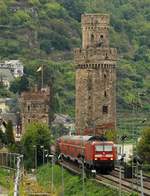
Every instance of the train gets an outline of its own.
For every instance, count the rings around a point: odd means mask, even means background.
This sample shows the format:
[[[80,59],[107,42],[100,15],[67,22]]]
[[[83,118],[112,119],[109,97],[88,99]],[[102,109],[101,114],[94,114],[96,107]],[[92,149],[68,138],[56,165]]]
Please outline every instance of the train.
[[[56,151],[57,155],[61,155],[63,158],[68,159],[79,164],[84,162],[85,167],[89,169],[94,169],[104,171],[111,171],[114,169],[116,158],[117,160],[117,153],[115,145],[113,141],[107,141],[106,138],[99,136],[90,136],[86,135],[86,136],[79,135],[75,135],[71,136],[67,135],[61,137],[57,139],[56,144]]]

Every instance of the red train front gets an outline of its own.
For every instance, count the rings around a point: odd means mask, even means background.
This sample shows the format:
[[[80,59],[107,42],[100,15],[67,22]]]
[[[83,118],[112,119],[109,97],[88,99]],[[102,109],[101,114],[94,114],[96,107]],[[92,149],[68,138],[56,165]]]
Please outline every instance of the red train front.
[[[114,169],[114,163],[116,159],[116,149],[113,141],[102,141],[102,138],[98,136],[63,136],[57,140],[57,152],[62,154],[65,158],[71,159],[73,161],[81,162],[81,160],[84,160],[85,165],[89,168],[95,168],[103,170],[103,169],[108,170],[110,171]]]

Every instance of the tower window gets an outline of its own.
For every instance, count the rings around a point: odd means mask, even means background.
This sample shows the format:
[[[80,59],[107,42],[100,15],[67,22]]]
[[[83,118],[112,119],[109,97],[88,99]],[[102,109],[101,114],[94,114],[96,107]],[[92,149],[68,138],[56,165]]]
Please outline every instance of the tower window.
[[[108,59],[108,54],[106,52],[105,59]]]
[[[94,42],[94,35],[92,33],[91,38],[91,42]]]
[[[108,112],[108,106],[104,105],[102,109],[103,114],[107,114]]]
[[[103,46],[103,35],[100,35],[98,46],[101,47]]]
[[[105,90],[104,93],[104,97],[107,97],[107,94]]]
[[[30,111],[30,105],[28,105],[28,111]]]
[[[107,77],[106,73],[105,75],[104,73],[104,79],[108,78]]]

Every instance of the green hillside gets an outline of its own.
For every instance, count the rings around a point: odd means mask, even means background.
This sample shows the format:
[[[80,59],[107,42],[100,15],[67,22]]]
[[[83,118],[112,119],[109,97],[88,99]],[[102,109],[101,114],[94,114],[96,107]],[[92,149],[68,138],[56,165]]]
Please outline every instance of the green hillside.
[[[73,48],[81,45],[81,36],[80,21],[81,13],[109,13],[111,18],[110,37],[111,46],[117,48],[118,52],[118,61],[117,72],[118,76],[117,81],[117,98],[118,110],[128,110],[134,107],[138,108],[143,111],[150,111],[150,105],[150,41],[149,37],[150,31],[150,0],[23,0],[25,1],[17,0],[0,0],[0,56],[1,60],[8,59],[21,59],[25,65],[25,76],[31,87],[35,81],[40,81],[40,77],[36,70],[40,64],[45,64],[45,70],[44,83],[47,84],[51,80],[54,84],[54,92],[55,96],[54,105],[55,112],[65,112],[74,116],[74,84],[75,70],[73,64]],[[17,86],[20,81],[16,81],[10,89],[15,92],[21,87]]]

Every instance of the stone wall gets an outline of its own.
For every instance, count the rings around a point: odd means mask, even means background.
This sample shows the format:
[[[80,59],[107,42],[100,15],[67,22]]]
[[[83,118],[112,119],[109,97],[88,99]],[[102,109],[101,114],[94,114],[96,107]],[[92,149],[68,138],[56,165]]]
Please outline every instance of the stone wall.
[[[109,48],[109,42],[108,31],[109,19],[108,15],[94,14],[87,14],[82,16],[82,30],[83,36],[82,48],[78,48],[74,50],[74,56],[76,68],[76,128],[78,131],[83,130],[86,128],[91,128],[87,130],[95,130],[98,132],[93,131],[92,135],[93,134],[100,134],[100,132],[109,129],[116,129],[116,68],[117,52],[115,48]],[[102,44],[99,44],[101,38],[103,38]],[[85,132],[81,131],[83,135]]]
[[[48,89],[47,89],[44,91],[39,90],[37,91],[32,90],[28,92],[24,92],[22,93],[20,98],[21,112],[22,130],[24,133],[26,126],[30,123],[35,122],[44,123],[48,125],[49,123],[49,109],[50,97],[50,93]]]

